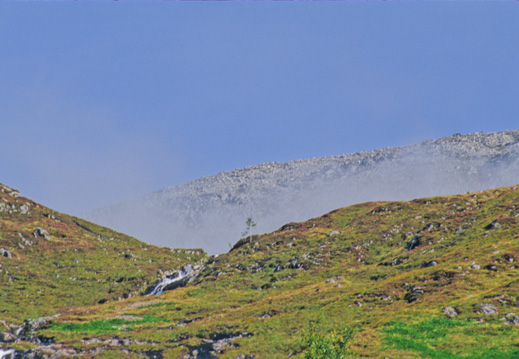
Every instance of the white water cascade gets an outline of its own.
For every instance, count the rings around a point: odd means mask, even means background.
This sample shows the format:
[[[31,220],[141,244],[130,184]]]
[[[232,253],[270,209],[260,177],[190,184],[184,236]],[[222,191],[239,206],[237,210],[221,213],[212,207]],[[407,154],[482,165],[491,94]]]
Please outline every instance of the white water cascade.
[[[16,353],[14,349],[10,349],[4,350],[5,349],[0,349],[0,359],[14,359]]]
[[[175,272],[172,275],[166,276],[155,285],[155,287],[146,295],[157,295],[161,294],[164,290],[171,289],[181,286],[186,284],[190,277],[198,266],[193,267],[191,264],[186,264],[182,269]]]

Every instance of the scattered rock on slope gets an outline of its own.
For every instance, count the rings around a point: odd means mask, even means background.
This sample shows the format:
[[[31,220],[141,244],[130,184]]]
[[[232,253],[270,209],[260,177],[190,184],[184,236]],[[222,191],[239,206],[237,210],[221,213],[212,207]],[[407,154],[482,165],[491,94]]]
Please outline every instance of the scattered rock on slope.
[[[442,311],[444,313],[448,316],[452,318],[453,317],[457,316],[458,314],[457,310],[453,307],[449,306],[445,307],[444,307]]]
[[[476,311],[486,315],[493,315],[498,314],[498,309],[494,304],[488,303],[478,303],[476,306]]]
[[[51,239],[48,231],[45,229],[38,227],[34,230],[33,234],[35,238],[41,237],[45,239],[45,240],[49,240]]]

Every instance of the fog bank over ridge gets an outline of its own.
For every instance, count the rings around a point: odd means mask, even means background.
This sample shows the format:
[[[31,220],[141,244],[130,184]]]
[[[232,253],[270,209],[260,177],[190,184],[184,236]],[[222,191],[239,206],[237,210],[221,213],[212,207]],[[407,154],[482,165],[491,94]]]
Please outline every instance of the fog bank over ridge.
[[[407,200],[420,197],[463,193],[519,183],[519,129],[500,132],[455,135],[406,146],[386,148],[344,155],[300,160],[281,163],[265,163],[202,178],[174,187],[167,187],[139,198],[100,208],[85,214],[85,218],[125,233],[152,244],[184,248],[202,248],[210,254],[223,253],[238,240],[245,227],[246,218],[251,216],[257,224],[254,233],[273,231],[288,222],[304,220],[321,215],[333,209],[361,202],[380,200]]]

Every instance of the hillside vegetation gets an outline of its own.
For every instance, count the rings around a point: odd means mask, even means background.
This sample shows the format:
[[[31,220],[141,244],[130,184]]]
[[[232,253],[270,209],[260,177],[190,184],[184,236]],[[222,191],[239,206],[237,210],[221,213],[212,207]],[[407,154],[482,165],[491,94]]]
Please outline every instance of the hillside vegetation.
[[[83,220],[54,211],[20,195],[18,191],[0,184],[0,316],[6,323],[21,324],[24,320],[44,315],[53,315],[63,312],[64,308],[109,302],[139,294],[152,282],[156,280],[160,271],[194,262],[200,262],[207,255],[201,250],[175,250],[148,245],[133,238]]]
[[[304,222],[286,224],[277,231],[242,239],[226,254],[209,257],[195,278],[185,286],[156,296],[135,295],[119,301],[112,300],[130,290],[138,294],[144,294],[143,282],[156,274],[152,263],[159,263],[162,270],[180,268],[189,254],[148,246],[113,232],[91,233],[108,230],[71,218],[55,215],[60,222],[47,218],[45,210],[31,203],[29,219],[18,214],[15,230],[14,214],[2,213],[2,247],[9,240],[12,258],[2,257],[2,303],[9,311],[1,314],[7,325],[18,320],[13,313],[24,316],[58,314],[15,342],[1,344],[27,357],[37,354],[105,358],[306,358],[519,358],[519,265],[519,185],[462,195],[418,199],[406,202],[370,202],[343,208]],[[110,266],[96,267],[97,274],[85,269],[94,267],[80,258],[74,248],[93,259],[104,255]],[[39,244],[37,257],[35,247],[16,248],[17,232]],[[50,240],[31,237],[35,225],[48,228]],[[60,232],[60,223],[67,223],[76,232]],[[7,199],[19,206],[25,202],[10,195]],[[133,261],[124,255],[134,252],[140,261]],[[111,294],[109,302],[95,305]],[[63,249],[50,251],[51,244]],[[33,253],[29,264],[25,253]],[[124,271],[126,280],[118,282]]]

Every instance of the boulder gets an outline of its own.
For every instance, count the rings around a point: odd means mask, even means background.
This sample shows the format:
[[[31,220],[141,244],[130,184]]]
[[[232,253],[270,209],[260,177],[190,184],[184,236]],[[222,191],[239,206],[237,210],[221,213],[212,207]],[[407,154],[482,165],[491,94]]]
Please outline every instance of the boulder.
[[[507,313],[505,317],[506,319],[510,324],[519,325],[519,316],[516,314],[512,312],[511,313]]]
[[[29,207],[25,204],[21,206],[20,207],[19,209],[22,214],[28,214],[29,212]]]
[[[488,303],[479,303],[477,304],[476,305],[476,312],[478,312],[482,313],[486,315],[493,315],[498,314],[498,308],[494,304]]]
[[[488,230],[497,229],[501,228],[501,224],[496,221],[493,221],[493,222],[486,226],[485,229]]]
[[[0,332],[0,342],[8,343],[13,342],[18,338],[13,334],[9,332]]]
[[[481,269],[480,268],[480,265],[479,265],[474,262],[472,262],[472,265],[471,263],[470,268],[477,270]]]
[[[430,261],[423,264],[423,267],[432,267],[437,265],[437,262],[433,260],[434,261]]]
[[[34,332],[47,326],[48,326],[51,320],[56,318],[60,315],[58,313],[57,315],[37,318],[36,319],[32,319],[26,320],[24,325],[21,329],[20,334],[23,335],[30,335],[34,334]]]
[[[492,271],[496,271],[497,272],[498,270],[496,266],[492,264],[487,264],[489,265],[484,266],[484,270],[485,269]]]
[[[396,266],[403,263],[405,259],[398,257],[396,258],[392,261],[390,265],[392,266]]]
[[[0,248],[0,256],[3,256],[8,258],[12,258],[12,253],[9,251],[3,248]]]
[[[458,313],[455,308],[450,306],[447,306],[443,308],[442,311],[444,313],[451,318],[457,316],[458,314]]]
[[[419,300],[422,295],[423,295],[424,291],[423,289],[417,286],[414,286],[409,292],[405,294],[404,299],[405,300],[409,303],[412,303]]]
[[[35,238],[41,237],[45,239],[45,240],[49,240],[51,239],[50,235],[48,231],[40,227],[38,227],[34,230],[33,234]]]

